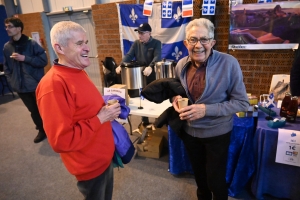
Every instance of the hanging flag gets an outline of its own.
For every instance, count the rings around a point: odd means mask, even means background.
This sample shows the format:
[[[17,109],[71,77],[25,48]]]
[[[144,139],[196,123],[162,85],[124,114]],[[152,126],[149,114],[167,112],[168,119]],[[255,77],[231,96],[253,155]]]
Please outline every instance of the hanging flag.
[[[188,17],[193,17],[193,0],[182,0],[182,16],[183,18]]]
[[[138,39],[138,34],[134,30],[141,24],[146,22],[149,23],[152,28],[151,36],[156,39],[160,40],[162,43],[162,53],[161,58],[173,60],[176,62],[183,57],[188,55],[188,52],[186,48],[183,43],[183,41],[185,38],[185,28],[189,21],[191,21],[191,18],[182,18],[182,2],[172,2],[172,18],[161,18],[161,4],[153,4],[152,15],[149,17],[143,15],[143,5],[139,4],[117,4],[119,19],[120,37],[122,54],[125,55],[129,50],[133,42]]]
[[[145,0],[144,4],[143,15],[146,16],[151,16],[152,12],[153,2],[153,0]]]
[[[161,14],[162,12],[161,18],[172,18],[172,1],[164,1],[162,2],[162,6],[161,10],[162,8]]]
[[[202,15],[215,15],[216,0],[205,0],[203,1],[202,10]]]
[[[274,95],[275,94],[271,93],[268,98],[267,103],[266,102],[265,107],[270,108],[276,107],[275,106],[274,99]]]
[[[257,4],[258,3],[270,3],[274,1],[272,0],[258,0]]]

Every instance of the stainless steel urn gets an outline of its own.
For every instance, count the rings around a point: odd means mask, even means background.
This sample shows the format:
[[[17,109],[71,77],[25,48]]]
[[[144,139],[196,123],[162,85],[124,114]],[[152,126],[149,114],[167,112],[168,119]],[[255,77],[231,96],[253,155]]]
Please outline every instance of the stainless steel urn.
[[[164,59],[163,61],[159,62],[156,63],[155,67],[156,79],[165,78],[174,78],[175,76],[175,65],[173,60],[166,60]]]
[[[120,66],[122,67],[121,72],[122,84],[127,85],[128,90],[128,94],[131,98],[140,96],[140,89],[145,87],[146,85],[146,78],[143,74],[143,72],[144,66],[140,66],[138,63],[134,62],[129,62],[131,63],[124,63]]]

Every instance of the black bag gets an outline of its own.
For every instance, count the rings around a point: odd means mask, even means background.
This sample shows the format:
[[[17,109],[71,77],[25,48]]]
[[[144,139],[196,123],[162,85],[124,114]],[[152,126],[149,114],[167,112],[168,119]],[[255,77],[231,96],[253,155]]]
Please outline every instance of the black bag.
[[[110,71],[108,74],[104,74],[105,86],[105,87],[109,87],[115,84],[120,84],[122,83],[121,79],[121,75],[116,73],[115,69],[118,67],[116,63],[114,58],[112,57],[105,57],[105,60],[103,61],[101,61],[106,69]]]

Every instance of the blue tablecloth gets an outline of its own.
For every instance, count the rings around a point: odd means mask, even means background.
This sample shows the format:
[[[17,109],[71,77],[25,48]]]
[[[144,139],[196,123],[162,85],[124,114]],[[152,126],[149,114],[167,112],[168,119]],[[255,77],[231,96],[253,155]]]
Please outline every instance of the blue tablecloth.
[[[252,191],[256,198],[260,200],[264,199],[263,195],[268,194],[278,198],[286,198],[294,200],[300,200],[300,167],[289,165],[277,163],[275,162],[278,137],[278,129],[269,128],[267,125],[266,114],[260,111],[259,114],[256,131],[254,138],[254,148],[256,164],[256,171],[253,178],[252,185]],[[299,117],[295,123],[286,123],[284,129],[296,130],[300,130],[300,120]],[[277,114],[276,118],[281,118],[278,115],[280,109],[274,108],[273,109]]]
[[[227,168],[226,180],[230,186],[228,192],[229,196],[235,197],[240,192],[244,189],[244,187],[249,180],[253,173],[255,168],[254,159],[253,148],[254,118],[239,118],[234,114],[234,124],[231,136],[231,141],[229,149]],[[170,128],[168,128],[169,156],[169,170],[171,174],[178,175],[186,172],[193,173],[183,142],[181,140]]]

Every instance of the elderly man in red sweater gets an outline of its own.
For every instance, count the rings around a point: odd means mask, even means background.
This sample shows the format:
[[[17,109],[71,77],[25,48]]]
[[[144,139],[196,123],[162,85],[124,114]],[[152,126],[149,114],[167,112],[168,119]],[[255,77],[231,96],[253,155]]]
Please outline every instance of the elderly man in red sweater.
[[[111,199],[113,188],[113,169],[112,160],[115,148],[111,124],[110,121],[116,118],[120,113],[120,103],[109,106],[105,105],[103,98],[86,73],[83,69],[90,65],[88,54],[90,50],[88,46],[88,42],[85,30],[79,24],[69,21],[63,21],[55,24],[51,30],[50,34],[52,46],[58,57],[54,62],[53,66],[43,78],[40,82],[36,90],[37,102],[40,113],[43,120],[49,143],[55,152],[60,153],[63,162],[70,173],[76,176],[78,181],[77,186],[86,199]]]

